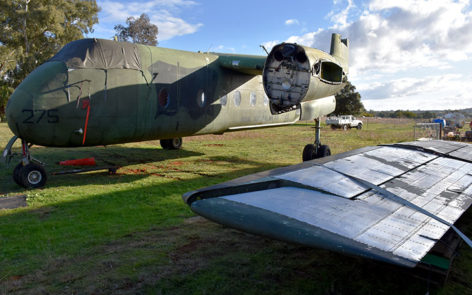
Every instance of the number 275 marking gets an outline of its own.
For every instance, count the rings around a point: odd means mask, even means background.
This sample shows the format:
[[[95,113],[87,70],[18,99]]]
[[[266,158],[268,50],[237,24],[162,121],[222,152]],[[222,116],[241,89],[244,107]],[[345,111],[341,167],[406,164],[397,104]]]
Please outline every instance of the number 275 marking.
[[[23,109],[22,112],[26,114],[27,114],[26,120],[25,118],[23,122],[25,124],[36,124],[47,118],[47,123],[58,123],[59,121],[59,117],[57,114],[58,109],[43,110],[39,110]]]

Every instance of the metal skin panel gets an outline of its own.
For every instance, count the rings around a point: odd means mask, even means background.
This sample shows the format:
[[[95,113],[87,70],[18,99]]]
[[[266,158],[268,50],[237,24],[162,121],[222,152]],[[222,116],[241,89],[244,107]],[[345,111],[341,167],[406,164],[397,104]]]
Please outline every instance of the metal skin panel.
[[[209,219],[231,227],[255,234],[261,235],[280,240],[297,243],[313,247],[317,247],[335,251],[346,254],[359,256],[408,267],[414,267],[415,263],[401,257],[377,249],[322,229],[294,219],[270,211],[221,198],[212,198],[201,201],[196,201],[191,204],[191,209],[195,212]],[[226,218],[229,216],[233,218]]]
[[[324,234],[302,239],[292,239],[284,230],[279,232],[272,227],[270,235],[249,220],[240,220],[234,227],[283,240],[318,246],[338,251],[352,244],[351,251],[340,251],[344,253],[360,255],[405,266],[412,267],[419,263],[450,227],[447,223],[453,224],[472,205],[472,164],[467,159],[461,160],[448,155],[462,148],[468,149],[472,145],[467,145],[437,141],[425,143],[408,143],[402,148],[398,145],[355,151],[341,156],[318,160],[261,174],[262,178],[246,177],[254,187],[237,190],[245,181],[234,181],[219,187],[224,188],[224,193],[218,193],[218,188],[199,191],[185,195],[185,199],[194,211],[224,224],[232,224],[234,216],[223,207],[218,207],[216,200],[225,200],[224,204],[236,204],[265,215],[295,221]],[[349,174],[376,185],[413,205],[396,201],[351,178]],[[221,210],[227,214],[216,215],[206,210],[206,202],[212,202],[211,210]],[[432,215],[428,216],[427,211],[445,221],[434,219]],[[427,212],[422,212],[411,205],[419,207]],[[412,151],[411,146],[420,149]],[[370,250],[376,254],[368,255]],[[322,239],[329,239],[328,243]],[[252,228],[258,228],[255,232]]]
[[[465,146],[449,154],[451,155],[451,156],[468,160],[468,161],[472,161],[472,147],[470,146]]]
[[[390,212],[379,207],[379,209],[374,208],[361,201],[353,201],[314,191],[292,187],[284,187],[270,190],[239,194],[221,197],[225,199],[263,209],[283,215],[305,223],[310,224],[336,234],[347,237],[352,239],[361,234],[367,228],[371,227],[380,220],[388,216]]]
[[[277,178],[299,183],[309,186],[318,188],[324,191],[346,198],[351,198],[365,191],[366,189],[354,181],[343,176],[323,166],[314,166],[311,167],[284,174],[275,177]]]
[[[425,163],[436,157],[424,153],[397,148],[384,147],[379,149],[333,161],[324,165],[327,167],[316,166],[300,170],[277,176],[277,178],[293,181],[309,186],[315,187],[327,192],[348,198],[361,194],[366,188],[336,172],[334,170],[349,174],[355,173],[361,178],[372,183],[377,184],[382,183],[391,178],[397,176],[414,167]]]

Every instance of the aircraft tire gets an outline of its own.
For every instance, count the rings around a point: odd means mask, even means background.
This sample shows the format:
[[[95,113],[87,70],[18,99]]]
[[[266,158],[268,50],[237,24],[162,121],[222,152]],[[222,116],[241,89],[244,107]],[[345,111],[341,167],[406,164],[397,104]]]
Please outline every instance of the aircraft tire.
[[[47,180],[47,176],[46,172],[42,166],[34,163],[30,163],[21,168],[18,172],[18,176],[20,183],[20,185],[28,189],[37,188],[43,187]]]
[[[160,142],[160,144],[163,149],[170,150],[176,150],[181,148],[182,146],[182,138],[178,137],[180,138],[165,139],[161,139]]]
[[[22,185],[20,181],[19,171],[23,168],[23,164],[21,162],[17,165],[16,165],[13,171],[13,179],[17,185],[23,186]]]
[[[314,144],[307,144],[304,148],[302,156],[303,162],[311,160],[316,158],[317,154],[316,153],[316,148]]]
[[[356,128],[359,130],[361,130],[363,126],[361,125],[363,124],[359,123]]]
[[[330,149],[328,145],[321,145],[317,152],[317,158],[321,158],[326,157],[331,155],[331,153]]]

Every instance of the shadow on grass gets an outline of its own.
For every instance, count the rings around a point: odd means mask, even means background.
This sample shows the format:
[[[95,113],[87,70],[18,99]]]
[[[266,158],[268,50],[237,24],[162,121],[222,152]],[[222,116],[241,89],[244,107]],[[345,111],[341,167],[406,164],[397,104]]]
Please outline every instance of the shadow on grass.
[[[194,174],[191,179],[177,180],[167,179],[162,183],[157,184],[151,183],[134,188],[101,194],[88,194],[84,190],[81,196],[76,196],[72,200],[60,199],[60,192],[53,202],[38,209],[22,209],[0,217],[0,271],[0,279],[19,273],[23,275],[44,264],[44,260],[64,255],[73,255],[86,251],[92,247],[118,238],[136,231],[144,230],[157,226],[168,226],[179,224],[183,219],[193,215],[187,205],[182,202],[181,195],[185,192],[263,170],[276,167],[276,164],[269,165],[237,158],[238,163],[253,166],[250,168],[206,176]],[[110,183],[110,179],[117,179],[121,182],[132,182],[150,175],[120,175],[109,177],[98,177],[91,175],[78,175],[62,186],[71,186],[78,185],[87,178],[97,184],[105,184]],[[28,202],[35,202],[42,203],[40,198],[50,198],[41,194],[33,194],[28,197]],[[234,161],[235,158],[217,157],[219,161]],[[191,155],[197,154],[183,151],[178,155],[186,154]],[[56,185],[52,181],[52,188]]]
[[[38,159],[46,164],[46,168],[48,175],[47,187],[56,187],[65,185],[70,186],[79,186],[85,183],[98,184],[104,184],[135,181],[135,180],[149,176],[144,173],[129,171],[133,176],[121,174],[115,175],[108,175],[107,169],[83,174],[57,175],[51,175],[52,172],[57,172],[81,168],[76,166],[71,166],[65,167],[58,164],[61,160],[76,159],[94,157],[97,163],[97,167],[102,166],[117,166],[121,168],[129,166],[173,159],[180,159],[203,155],[203,154],[191,151],[183,150],[165,150],[152,147],[150,148],[141,148],[116,145],[108,147],[94,147],[69,149],[65,148],[45,148],[41,147],[32,149],[32,153],[33,157]],[[0,194],[25,191],[20,187],[13,181],[12,177],[13,169],[20,160],[20,156],[16,156],[12,160],[9,166],[3,165],[0,166]]]
[[[190,179],[169,181],[162,183],[151,183],[135,188],[101,194],[86,194],[75,200],[62,200],[35,210],[23,210],[0,217],[0,292],[11,294],[32,293],[56,293],[186,294],[426,294],[426,282],[416,280],[400,269],[358,258],[347,257],[332,252],[275,241],[229,229],[200,218],[196,218],[180,197],[185,192],[263,170],[274,168],[281,165],[250,161],[234,157],[219,156],[208,159],[224,166],[226,162],[238,162],[252,167],[208,175],[195,175]],[[141,179],[144,175],[125,175],[122,179],[130,182]],[[37,198],[47,198],[43,196],[32,196],[32,202]]]

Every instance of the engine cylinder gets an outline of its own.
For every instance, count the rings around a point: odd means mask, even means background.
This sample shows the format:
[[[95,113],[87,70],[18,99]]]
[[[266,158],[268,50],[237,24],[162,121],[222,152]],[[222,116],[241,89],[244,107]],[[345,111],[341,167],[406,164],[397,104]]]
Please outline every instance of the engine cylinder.
[[[319,50],[290,43],[282,43],[274,47],[267,58],[263,73],[263,79],[264,89],[271,102],[271,107],[274,112],[282,112],[291,110],[298,107],[301,102],[308,101],[336,94],[342,88],[342,84],[345,75],[342,68],[333,56]]]

